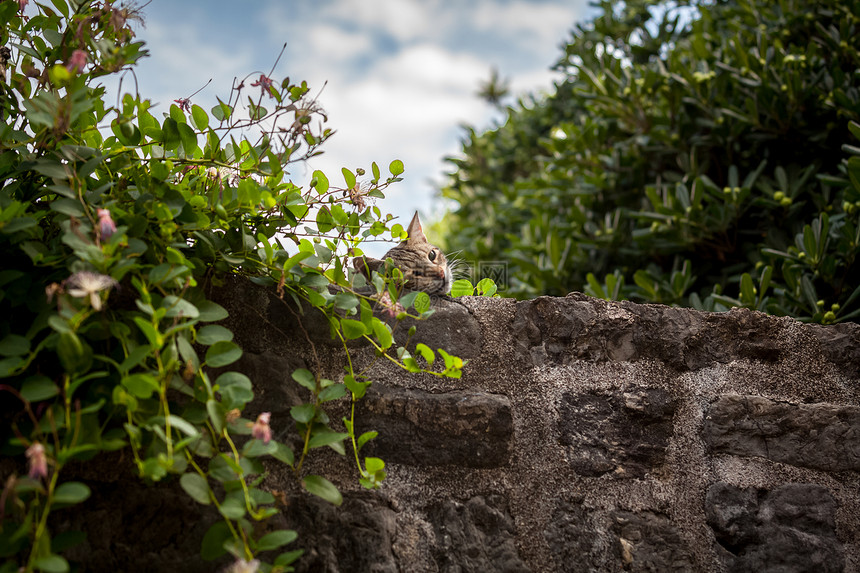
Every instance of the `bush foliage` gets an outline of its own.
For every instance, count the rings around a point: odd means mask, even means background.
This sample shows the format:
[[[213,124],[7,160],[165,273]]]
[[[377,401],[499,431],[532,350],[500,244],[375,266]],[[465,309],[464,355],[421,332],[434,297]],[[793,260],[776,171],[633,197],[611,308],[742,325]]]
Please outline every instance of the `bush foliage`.
[[[860,1],[744,0],[709,2],[632,1],[599,3],[600,14],[589,24],[577,27],[557,67],[565,76],[546,99],[526,101],[508,110],[506,123],[482,134],[470,129],[443,195],[459,204],[447,217],[446,248],[463,251],[465,259],[508,262],[508,294],[521,297],[581,290],[607,299],[626,298],[713,310],[742,306],[823,323],[854,319],[860,314],[860,267],[857,260],[860,237],[860,116]]]
[[[177,482],[193,499],[223,517],[201,540],[205,560],[231,553],[242,570],[287,570],[302,551],[286,549],[297,533],[254,525],[278,512],[273,495],[262,486],[265,459],[291,467],[301,488],[337,505],[342,494],[323,476],[309,474],[304,463],[311,451],[324,446],[354,458],[360,484],[373,489],[386,477],[383,460],[358,455],[374,432],[356,435],[352,415],[335,422],[325,413],[328,402],[360,400],[371,380],[348,359],[340,380],[325,379],[319,365],[291,373],[307,399],[290,410],[293,428],[276,427],[268,412],[247,420],[241,414],[255,396],[250,378],[229,368],[243,355],[230,330],[216,323],[228,314],[206,294],[227,275],[242,275],[279,293],[285,302],[321,311],[349,357],[348,340],[365,338],[380,358],[410,371],[458,378],[463,361],[444,352],[416,345],[427,371],[392,336],[404,317],[424,318],[433,313],[426,293],[401,294],[397,277],[373,275],[369,285],[347,262],[368,237],[406,238],[402,227],[372,204],[404,172],[401,161],[392,161],[385,176],[374,162],[366,171],[343,169],[341,186],[317,170],[307,182],[291,180],[287,166],[316,154],[332,132],[307,85],[257,72],[236,83],[229,95],[208,112],[186,97],[159,111],[136,92],[108,97],[99,78],[126,71],[147,52],[132,30],[138,14],[126,5],[85,0],[57,0],[25,8],[25,0],[0,2],[5,79],[0,85],[0,244],[0,315],[0,448],[5,464],[0,500],[0,571],[69,571],[62,549],[83,539],[86,532],[54,532],[51,510],[83,503],[98,492],[67,477],[66,465],[121,450],[142,480]],[[214,380],[211,368],[225,369]],[[272,562],[260,563],[264,551]]]

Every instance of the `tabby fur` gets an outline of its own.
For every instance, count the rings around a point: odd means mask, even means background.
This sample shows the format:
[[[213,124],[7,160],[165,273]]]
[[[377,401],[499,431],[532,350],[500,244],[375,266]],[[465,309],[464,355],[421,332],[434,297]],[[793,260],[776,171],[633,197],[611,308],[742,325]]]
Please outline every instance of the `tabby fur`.
[[[388,251],[382,260],[370,258],[353,258],[353,267],[369,279],[373,271],[382,273],[385,269],[385,259],[391,259],[394,267],[398,268],[404,275],[404,288],[424,292],[431,295],[443,295],[449,292],[453,279],[446,257],[438,248],[428,242],[416,211],[407,229],[408,238]]]

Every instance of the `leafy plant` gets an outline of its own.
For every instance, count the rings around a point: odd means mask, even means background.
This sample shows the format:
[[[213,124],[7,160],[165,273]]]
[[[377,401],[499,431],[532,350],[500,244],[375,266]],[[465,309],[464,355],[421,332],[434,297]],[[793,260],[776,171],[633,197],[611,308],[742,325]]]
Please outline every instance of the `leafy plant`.
[[[786,1],[680,2],[637,0],[622,3],[599,2],[600,13],[592,22],[577,27],[557,67],[565,76],[548,98],[523,101],[510,109],[505,124],[484,133],[466,132],[463,157],[451,160],[456,170],[441,193],[459,204],[447,217],[446,247],[472,259],[508,262],[508,293],[520,297],[582,290],[606,298],[626,298],[713,310],[742,306],[816,322],[855,320],[860,312],[858,252],[860,221],[858,144],[860,113],[860,76],[852,72],[860,62],[860,2],[791,0]],[[605,286],[596,277],[608,277]]]
[[[329,402],[361,399],[371,382],[367,370],[354,370],[348,341],[365,338],[382,358],[410,372],[424,371],[439,376],[459,376],[463,362],[439,349],[445,366],[433,365],[434,352],[422,344],[415,347],[428,364],[422,369],[392,332],[402,318],[427,318],[433,312],[424,293],[401,294],[396,277],[372,275],[371,287],[347,265],[349,255],[360,256],[362,241],[400,233],[372,202],[401,177],[404,164],[394,160],[386,177],[374,162],[369,171],[343,169],[344,186],[335,185],[319,170],[306,185],[289,179],[288,165],[315,155],[333,132],[324,125],[327,118],[305,85],[258,72],[235,84],[228,98],[208,111],[182,97],[160,114],[141,95],[124,93],[113,108],[96,79],[126,70],[147,53],[132,31],[135,9],[106,2],[52,0],[51,6],[37,4],[35,16],[23,16],[24,2],[0,2],[0,16],[11,51],[0,99],[0,244],[5,258],[0,279],[0,393],[3,397],[0,448],[29,473],[7,476],[0,501],[0,571],[67,571],[71,568],[60,552],[78,537],[51,532],[51,511],[86,501],[93,493],[86,484],[65,479],[67,463],[92,460],[104,452],[127,450],[142,480],[175,480],[198,503],[214,507],[223,518],[202,539],[202,557],[212,560],[228,552],[250,568],[287,571],[302,551],[282,550],[296,538],[295,531],[276,530],[260,537],[253,525],[278,513],[273,495],[261,487],[265,458],[288,465],[307,491],[337,505],[342,495],[324,476],[307,474],[303,465],[313,449],[326,446],[343,455],[350,444],[361,484],[373,489],[385,478],[384,461],[358,455],[374,432],[355,435],[354,409],[339,428],[325,412]],[[216,323],[227,317],[225,309],[206,297],[207,286],[219,284],[226,275],[241,275],[276,290],[287,304],[317,308],[330,322],[332,335],[342,342],[347,362],[343,380],[324,379],[321,368],[295,370],[291,378],[307,390],[307,401],[291,408],[298,450],[273,438],[269,412],[247,420],[241,414],[254,397],[252,381],[243,373],[227,369],[243,356],[230,330]],[[260,552],[280,550],[272,564],[259,563]],[[214,381],[209,372],[224,368]]]

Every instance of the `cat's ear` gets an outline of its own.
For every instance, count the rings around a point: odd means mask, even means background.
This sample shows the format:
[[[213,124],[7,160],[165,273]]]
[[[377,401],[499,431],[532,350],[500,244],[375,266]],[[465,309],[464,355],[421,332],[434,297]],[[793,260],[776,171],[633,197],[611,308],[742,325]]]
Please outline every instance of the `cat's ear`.
[[[408,237],[406,244],[424,243],[428,242],[423,232],[417,211],[416,211],[407,229]]]

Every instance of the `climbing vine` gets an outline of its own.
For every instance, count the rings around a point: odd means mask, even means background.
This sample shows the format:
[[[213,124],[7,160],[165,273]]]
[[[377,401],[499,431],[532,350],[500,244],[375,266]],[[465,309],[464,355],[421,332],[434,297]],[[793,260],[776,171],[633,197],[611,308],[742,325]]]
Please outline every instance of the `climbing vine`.
[[[134,35],[135,8],[108,1],[58,0],[25,8],[27,0],[0,2],[6,80],[0,87],[0,247],[3,253],[0,290],[0,448],[16,469],[0,485],[0,571],[69,571],[62,549],[81,541],[78,533],[53,533],[50,516],[55,509],[86,503],[93,493],[85,483],[67,479],[66,467],[71,461],[88,462],[107,452],[127,451],[142,481],[176,480],[196,502],[215,508],[222,518],[201,540],[203,558],[214,559],[228,553],[252,570],[289,570],[302,551],[288,549],[298,534],[276,529],[260,536],[253,525],[278,513],[273,495],[261,488],[264,457],[289,466],[306,491],[338,505],[342,494],[323,476],[306,473],[304,462],[315,448],[328,447],[354,459],[360,484],[373,489],[386,477],[383,460],[359,455],[374,432],[355,435],[354,411],[338,425],[325,414],[329,402],[361,399],[371,381],[349,361],[350,340],[366,338],[381,358],[412,372],[459,377],[463,361],[443,351],[416,344],[423,366],[392,337],[392,325],[406,317],[427,318],[433,311],[426,293],[401,293],[397,277],[374,275],[369,282],[347,264],[367,239],[404,239],[405,231],[374,204],[405,170],[401,161],[391,162],[385,175],[375,162],[365,169],[342,169],[343,185],[316,170],[307,182],[291,179],[287,166],[314,156],[333,132],[308,85],[274,78],[274,71],[249,74],[209,111],[180,96],[166,109],[158,109],[138,93],[123,93],[112,106],[98,78],[128,72],[147,52]],[[349,358],[342,380],[324,379],[320,368],[295,370],[291,378],[306,390],[306,401],[291,408],[299,449],[274,439],[269,412],[247,420],[242,413],[255,396],[251,379],[228,368],[243,356],[229,329],[220,324],[227,310],[207,297],[208,287],[239,274],[275,291],[290,305],[314,307],[324,314]],[[260,563],[260,552],[279,550],[272,563]]]

